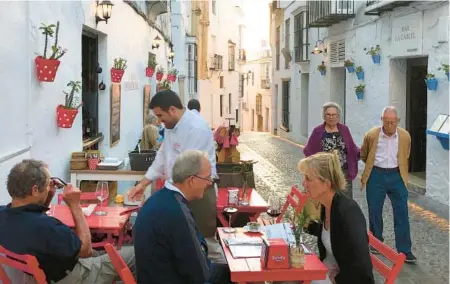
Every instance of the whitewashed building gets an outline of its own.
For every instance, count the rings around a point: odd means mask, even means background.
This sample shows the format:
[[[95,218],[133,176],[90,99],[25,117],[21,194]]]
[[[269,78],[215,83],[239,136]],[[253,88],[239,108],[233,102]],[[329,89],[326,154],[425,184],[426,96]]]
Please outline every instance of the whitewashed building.
[[[272,107],[271,76],[270,76],[272,68],[271,57],[271,50],[266,41],[262,41],[261,48],[259,51],[253,52],[247,51],[247,61],[244,68],[244,97],[240,98],[240,112],[241,116],[240,123],[240,127],[242,131],[249,131],[270,132],[272,122],[271,119]]]
[[[99,149],[104,156],[122,159],[128,156],[128,151],[133,150],[142,133],[144,108],[144,85],[151,85],[151,94],[155,94],[156,86],[155,74],[152,78],[146,77],[145,70],[149,56],[155,56],[157,63],[166,70],[173,67],[179,69],[178,80],[170,86],[187,100],[189,96],[188,84],[183,81],[189,78],[187,54],[189,41],[187,37],[191,32],[190,18],[193,12],[188,1],[114,1],[108,22],[100,20],[104,15],[100,8],[102,4],[110,1],[0,1],[0,24],[5,28],[0,31],[0,35],[4,40],[0,48],[0,94],[0,125],[3,130],[0,141],[0,184],[4,185],[8,173],[13,165],[25,158],[41,159],[48,164],[53,175],[68,179],[69,163],[72,152],[81,151],[89,145]],[[42,55],[44,48],[44,37],[39,29],[42,24],[55,24],[60,23],[58,45],[68,50],[62,58],[54,82],[39,82],[36,75],[35,56]],[[77,115],[72,128],[58,128],[56,122],[56,107],[64,102],[64,91],[68,91],[67,82],[72,81],[82,81],[81,98],[84,104]],[[121,83],[121,93],[118,135],[111,142],[111,80],[110,69],[115,58],[127,59],[127,67]],[[0,205],[10,200],[4,186],[0,193]],[[171,48],[174,54],[173,63],[170,59]],[[49,49],[55,39],[49,38]],[[156,38],[162,39],[158,45]],[[101,82],[106,86],[100,89]]]
[[[207,33],[207,57],[199,62],[203,74],[199,78],[199,83],[197,96],[201,105],[201,114],[208,122],[214,128],[224,123],[229,123],[234,124],[239,123],[239,109],[238,98],[243,96],[243,81],[242,66],[245,62],[245,51],[242,46],[243,31],[244,27],[243,22],[244,12],[241,0],[228,1],[227,0],[204,1],[209,4],[209,25]]]
[[[309,1],[273,2],[272,37],[273,51],[281,56],[274,56],[274,63],[280,70],[274,74],[274,96],[279,96],[274,101],[274,113],[279,112],[274,118],[275,131],[281,136],[303,144],[313,128],[322,123],[321,105],[328,101],[338,102],[343,108],[342,122],[348,125],[357,144],[361,145],[365,132],[381,123],[380,118],[383,107],[394,104],[400,111],[400,126],[405,128],[411,133],[412,143],[410,162],[410,189],[415,189],[443,203],[449,204],[449,153],[435,136],[426,133],[440,114],[445,118],[449,113],[449,85],[447,76],[439,67],[449,63],[448,26],[449,9],[447,1]],[[298,46],[305,43],[295,35],[299,28],[306,27],[308,31],[307,44],[309,44],[308,56],[306,60],[298,58]],[[344,66],[344,60],[349,60],[364,70],[364,79],[360,81],[355,73],[349,73]],[[438,82],[437,90],[428,90],[425,81],[426,74],[433,74]],[[307,14],[305,25],[295,25],[295,13],[300,10]],[[378,45],[380,49],[380,63],[375,63],[368,51]],[[355,94],[355,86],[365,84],[364,99],[358,100]],[[290,69],[283,68],[286,64],[284,54],[290,55]],[[324,62],[326,72],[323,76],[316,67]],[[315,45],[322,53],[310,54]],[[448,129],[442,140],[448,142]],[[294,41],[286,45],[286,41],[293,37]],[[286,46],[290,49],[282,50]]]

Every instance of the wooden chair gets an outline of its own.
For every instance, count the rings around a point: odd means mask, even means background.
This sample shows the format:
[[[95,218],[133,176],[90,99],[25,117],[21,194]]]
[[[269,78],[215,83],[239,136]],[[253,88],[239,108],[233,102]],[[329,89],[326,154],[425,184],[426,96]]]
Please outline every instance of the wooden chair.
[[[7,284],[12,284],[11,280],[8,277],[5,270],[2,268],[2,264],[10,267],[24,272],[33,276],[37,284],[47,284],[45,273],[40,269],[39,264],[35,256],[27,255],[22,255],[11,252],[1,246],[0,247],[0,283]]]
[[[124,284],[136,284],[136,280],[135,280],[133,275],[129,268],[125,262],[114,247],[110,244],[106,244],[105,247],[104,247],[111,261],[119,276]]]
[[[82,202],[91,203],[101,204],[95,195],[95,192],[82,192],[80,197],[80,201]],[[61,193],[59,194],[58,195],[58,204],[62,204],[61,203],[63,200],[63,194]],[[108,206],[108,199],[104,199],[102,203],[102,206]]]
[[[398,253],[388,246],[379,240],[369,231],[368,234],[369,240],[369,244],[391,262],[394,264],[390,267],[386,264],[380,259],[372,253],[370,255],[373,267],[386,279],[385,284],[394,284],[404,264],[406,256],[402,253]]]

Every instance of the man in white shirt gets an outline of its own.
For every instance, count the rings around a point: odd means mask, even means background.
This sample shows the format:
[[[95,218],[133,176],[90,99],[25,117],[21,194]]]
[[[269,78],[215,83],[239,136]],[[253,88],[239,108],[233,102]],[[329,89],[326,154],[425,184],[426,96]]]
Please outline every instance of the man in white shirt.
[[[201,108],[200,105],[199,101],[196,99],[192,99],[188,102],[187,107],[188,109],[193,112],[199,115],[200,113]]]
[[[150,103],[150,108],[165,126],[165,130],[164,141],[157,153],[156,157],[153,163],[147,171],[143,180],[129,191],[128,195],[130,199],[135,199],[140,197],[151,182],[164,177],[172,177],[172,169],[176,159],[180,154],[188,150],[199,150],[207,153],[211,166],[212,179],[217,177],[216,168],[216,161],[213,134],[206,122],[202,117],[184,108],[178,95],[174,92],[170,90],[166,90],[156,93]],[[216,192],[212,186],[206,190],[202,199],[191,202],[189,206],[193,213],[195,219],[200,231],[206,238],[208,245],[211,259],[217,262],[224,262],[223,252],[219,244],[215,238],[217,224],[216,219]]]

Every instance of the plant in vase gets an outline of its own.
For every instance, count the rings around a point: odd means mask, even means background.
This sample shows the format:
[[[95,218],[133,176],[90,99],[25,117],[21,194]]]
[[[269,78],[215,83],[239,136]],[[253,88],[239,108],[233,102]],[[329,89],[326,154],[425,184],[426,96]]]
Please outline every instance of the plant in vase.
[[[157,70],[156,75],[156,77],[157,81],[161,81],[164,75],[165,70],[164,68],[160,66]]]
[[[317,70],[322,74],[320,75],[325,75],[326,73],[326,67],[324,63],[324,62],[323,60],[321,64],[317,66]]]
[[[146,69],[146,76],[151,78],[153,75],[157,64],[156,59],[154,56],[150,56],[148,60],[148,65]]]
[[[362,100],[364,98],[364,94],[365,86],[364,84],[359,84],[361,85],[355,86],[355,92],[358,100]]]
[[[167,77],[170,82],[175,82],[177,77],[177,75],[179,72],[176,68],[172,68],[168,73]]]
[[[234,168],[233,166],[233,172],[237,173],[241,175],[243,180],[242,192],[242,196],[240,201],[241,205],[245,206],[249,204],[249,195],[247,191],[248,191],[248,179],[250,175],[253,171],[253,165],[258,162],[257,161],[249,160],[245,161],[241,160]]]
[[[170,82],[166,79],[163,80],[159,82],[158,81],[157,87],[157,91],[165,90],[169,90],[171,89]]]
[[[381,60],[380,51],[381,50],[379,45],[376,45],[374,49],[374,47],[369,48],[371,49],[367,51],[366,54],[370,54],[372,58],[374,64],[379,64]]]
[[[445,73],[448,79],[449,80],[450,80],[449,75],[449,64],[442,64],[441,62],[441,67],[438,68],[439,71],[443,70]]]
[[[295,268],[301,268],[304,266],[305,258],[305,254],[303,246],[303,241],[302,236],[304,232],[305,227],[309,224],[311,220],[307,210],[304,207],[301,212],[297,213],[293,212],[293,218],[291,218],[291,223],[293,232],[295,239],[295,245],[290,245],[291,262],[291,266]]]
[[[354,62],[349,59],[348,59],[344,61],[344,67],[347,69],[348,73],[353,73],[355,71],[354,66]]]
[[[45,40],[44,51],[43,55],[38,55],[35,60],[37,75],[39,81],[48,82],[53,82],[55,78],[60,63],[59,59],[68,51],[58,46],[59,22],[59,20],[56,25],[52,24],[46,25],[42,23],[40,29],[38,30],[42,30],[42,34],[45,35]],[[48,39],[49,37],[53,37],[55,35],[54,45],[51,46],[51,55],[47,57]]]
[[[358,80],[364,80],[364,71],[362,67],[363,66],[357,66],[355,69],[355,70]]]
[[[436,90],[438,86],[438,80],[436,79],[434,74],[428,73],[426,76],[425,80],[428,90]]]
[[[78,111],[82,104],[80,97],[75,97],[75,94],[80,92],[81,88],[81,81],[71,81],[66,85],[71,88],[70,94],[63,90],[65,97],[65,105],[58,105],[56,110],[57,114],[57,123],[58,127],[65,128],[71,128]]]
[[[120,83],[124,74],[125,70],[127,67],[127,60],[123,58],[118,58],[114,59],[114,64],[112,68],[111,69],[111,78],[112,82],[116,83]]]

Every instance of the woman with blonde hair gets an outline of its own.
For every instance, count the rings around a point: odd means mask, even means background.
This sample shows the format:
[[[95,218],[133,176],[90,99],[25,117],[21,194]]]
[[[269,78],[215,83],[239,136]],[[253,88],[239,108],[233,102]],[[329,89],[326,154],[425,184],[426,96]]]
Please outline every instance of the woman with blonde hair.
[[[307,232],[318,237],[318,246],[321,260],[327,267],[329,271],[326,281],[312,281],[313,284],[323,284],[327,283],[340,284],[370,284],[374,283],[365,217],[358,204],[343,193],[346,187],[346,180],[342,171],[338,151],[328,153],[318,153],[301,160],[298,165],[298,169],[304,176],[302,184],[311,199],[318,201],[321,205],[320,221],[311,223],[307,228]]]
[[[157,125],[158,121],[157,117],[153,114],[149,113],[146,120],[142,135],[140,142],[140,149],[143,150],[158,150],[159,147],[162,141],[162,137],[160,137],[159,131]]]

